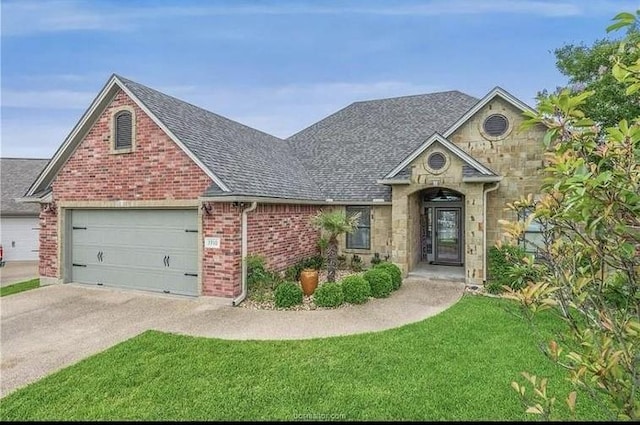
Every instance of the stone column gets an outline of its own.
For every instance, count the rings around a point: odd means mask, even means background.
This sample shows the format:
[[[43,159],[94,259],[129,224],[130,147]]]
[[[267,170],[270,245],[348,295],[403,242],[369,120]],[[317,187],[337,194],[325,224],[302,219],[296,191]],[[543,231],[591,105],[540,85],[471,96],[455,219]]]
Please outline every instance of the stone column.
[[[392,261],[400,267],[405,276],[408,272],[409,263],[408,254],[408,247],[409,239],[408,228],[409,224],[408,211],[408,197],[406,189],[395,186],[392,189],[392,217],[391,221],[392,225]]]
[[[484,211],[483,204],[483,184],[479,183],[471,184],[467,183],[465,189],[465,260],[465,280],[467,284],[482,285],[484,268],[483,259],[483,255],[485,247],[483,229],[485,224],[483,215]]]

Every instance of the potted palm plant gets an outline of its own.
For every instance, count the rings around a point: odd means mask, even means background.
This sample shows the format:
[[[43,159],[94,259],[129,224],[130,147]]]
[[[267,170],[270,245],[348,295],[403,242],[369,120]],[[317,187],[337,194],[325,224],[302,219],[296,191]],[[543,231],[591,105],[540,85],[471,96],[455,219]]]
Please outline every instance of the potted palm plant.
[[[360,218],[360,213],[356,213],[348,216],[344,211],[338,210],[334,210],[326,211],[322,210],[312,218],[311,224],[321,231],[327,239],[327,246],[325,251],[327,263],[327,282],[334,282],[337,267],[338,239],[339,236],[347,233],[351,233],[357,228]]]

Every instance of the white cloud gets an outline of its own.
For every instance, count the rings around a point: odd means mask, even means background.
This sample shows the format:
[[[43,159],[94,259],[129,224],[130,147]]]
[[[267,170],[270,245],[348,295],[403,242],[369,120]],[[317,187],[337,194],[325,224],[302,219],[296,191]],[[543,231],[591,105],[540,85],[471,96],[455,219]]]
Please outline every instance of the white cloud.
[[[43,90],[23,91],[6,89],[2,91],[2,96],[1,100],[3,109],[7,107],[12,108],[45,109],[87,109],[90,103],[97,93],[68,90]]]
[[[11,2],[5,1],[3,7],[2,34],[6,36],[50,32],[83,30],[92,31],[116,31],[133,30],[146,22],[183,17],[221,16],[236,15],[329,15],[352,14],[392,16],[426,16],[500,14],[522,14],[551,17],[565,17],[615,13],[624,10],[635,10],[638,6],[637,1],[625,0],[560,0],[556,1],[536,0],[451,0],[380,2],[333,1],[329,2],[281,2],[268,5],[263,4],[213,3],[201,3],[197,5],[190,5],[177,2],[175,6],[164,3],[144,7],[132,6],[123,2],[112,5],[96,2],[82,2],[77,0],[35,1],[25,0]],[[243,38],[243,34],[222,32],[217,36],[229,38]]]

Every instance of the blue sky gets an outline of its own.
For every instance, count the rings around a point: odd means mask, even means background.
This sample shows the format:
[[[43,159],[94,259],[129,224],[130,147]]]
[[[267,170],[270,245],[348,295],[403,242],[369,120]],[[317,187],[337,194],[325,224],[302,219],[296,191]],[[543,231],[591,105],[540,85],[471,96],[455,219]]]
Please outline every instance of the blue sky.
[[[543,0],[271,1],[65,0],[1,1],[1,113],[2,157],[51,157],[113,72],[279,137],[287,137],[354,101],[457,89],[480,98],[497,84],[533,107],[536,92],[566,84],[566,79],[556,70],[553,50],[567,43],[590,45],[595,40],[607,37],[605,29],[616,13],[640,8],[640,1],[614,0]]]

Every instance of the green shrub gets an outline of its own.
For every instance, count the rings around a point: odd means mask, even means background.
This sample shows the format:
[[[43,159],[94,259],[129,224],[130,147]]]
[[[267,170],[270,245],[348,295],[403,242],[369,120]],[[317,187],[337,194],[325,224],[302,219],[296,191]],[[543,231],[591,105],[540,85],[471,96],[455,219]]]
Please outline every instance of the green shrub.
[[[275,303],[276,307],[285,308],[292,307],[290,306],[301,304],[303,299],[303,292],[301,288],[297,283],[293,282],[283,282],[277,286],[274,293],[275,299]]]
[[[508,286],[514,289],[519,289],[520,283],[518,279],[514,279],[513,274],[517,270],[514,270],[514,266],[522,257],[526,255],[524,249],[518,246],[510,245],[503,245],[499,248],[494,246],[489,249],[488,256],[488,283],[485,288],[491,293],[499,293],[503,292],[502,286]]]
[[[361,304],[367,302],[371,294],[371,288],[368,281],[360,275],[351,275],[343,278],[340,283],[341,283],[345,301],[352,304]]]
[[[381,257],[380,259],[380,254],[377,252],[376,251],[370,261],[373,267],[381,263],[382,261]]]
[[[324,263],[324,258],[319,255],[311,257],[300,260],[286,269],[285,272],[285,280],[297,282],[300,278],[300,272],[304,269],[309,268],[319,270],[323,267]]]
[[[347,257],[344,255],[339,255],[335,258],[337,258],[337,268],[340,269],[345,269],[347,264]]]
[[[249,255],[246,257],[247,271],[247,281],[248,297],[253,300],[260,302],[271,299],[273,290],[277,284],[281,281],[280,275],[276,272],[268,270],[265,265],[265,261],[264,257],[257,255]]]
[[[285,271],[285,272],[284,276],[287,281],[299,281],[300,273],[302,270],[302,266],[300,262],[288,267]]]
[[[351,259],[351,267],[352,271],[357,272],[359,272],[363,270],[362,258],[356,254],[354,254]]]
[[[322,256],[318,255],[316,256],[310,257],[305,259],[300,262],[302,267],[302,269],[309,268],[317,270],[319,270],[323,267],[324,263],[324,259]]]
[[[364,273],[363,277],[367,280],[371,288],[371,293],[373,297],[378,298],[383,298],[388,297],[391,292],[393,287],[392,278],[389,273],[385,270],[377,268],[373,268]]]
[[[388,262],[382,262],[374,267],[377,269],[380,269],[385,271],[391,276],[392,280],[393,290],[399,289],[402,283],[402,272],[400,268],[396,265],[392,263]]]
[[[338,283],[333,283],[329,282],[322,285],[315,291],[314,296],[314,301],[317,306],[324,307],[337,307],[343,304],[344,298],[342,286]]]

